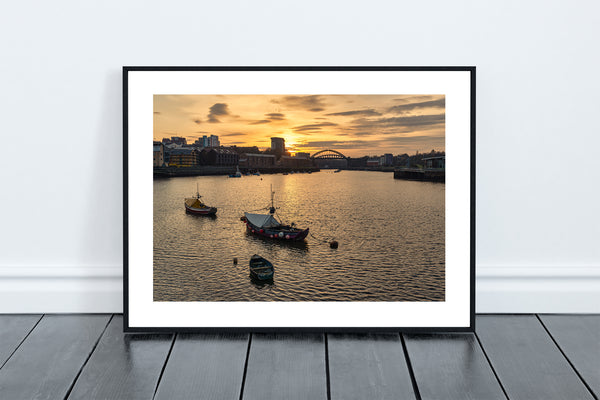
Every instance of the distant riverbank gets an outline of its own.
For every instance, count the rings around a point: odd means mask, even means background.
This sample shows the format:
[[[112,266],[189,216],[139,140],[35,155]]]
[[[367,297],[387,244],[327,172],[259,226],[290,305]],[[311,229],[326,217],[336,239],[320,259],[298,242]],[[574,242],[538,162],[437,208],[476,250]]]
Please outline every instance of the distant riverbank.
[[[368,167],[352,167],[342,168],[342,170],[346,170],[365,171],[369,171],[390,172],[394,172],[395,168],[396,167],[390,166],[372,166]]]
[[[223,175],[228,175],[236,173],[236,166],[193,166],[191,167],[164,167],[154,168],[154,178],[164,178],[186,176],[200,176]],[[262,174],[271,174],[295,172],[317,172],[321,170],[316,167],[293,168],[283,167],[274,167],[270,168],[257,169]],[[243,174],[256,171],[256,168],[240,168],[240,170]]]

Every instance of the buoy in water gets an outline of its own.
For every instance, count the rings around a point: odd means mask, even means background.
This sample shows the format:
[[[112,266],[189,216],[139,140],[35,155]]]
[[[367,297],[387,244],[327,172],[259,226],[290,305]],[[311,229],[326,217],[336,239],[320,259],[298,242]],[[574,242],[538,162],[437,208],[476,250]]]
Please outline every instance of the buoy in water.
[[[233,259],[233,264],[236,265],[238,264],[238,259],[239,258],[235,257]]]
[[[330,248],[335,249],[339,248],[338,247],[338,242],[334,240],[330,242],[329,241]]]

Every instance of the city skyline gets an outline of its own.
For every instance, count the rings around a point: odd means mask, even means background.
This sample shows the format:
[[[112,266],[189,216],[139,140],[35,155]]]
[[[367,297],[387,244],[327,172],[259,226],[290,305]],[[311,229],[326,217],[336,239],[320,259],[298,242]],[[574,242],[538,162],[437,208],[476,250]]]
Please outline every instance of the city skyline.
[[[218,135],[223,146],[257,146],[262,150],[271,147],[271,137],[280,137],[285,139],[286,150],[293,152],[314,152],[327,148],[336,149],[351,157],[387,152],[397,154],[445,150],[445,95],[154,95],[154,140],[160,141],[163,137],[178,136],[185,137],[190,144],[201,136]]]

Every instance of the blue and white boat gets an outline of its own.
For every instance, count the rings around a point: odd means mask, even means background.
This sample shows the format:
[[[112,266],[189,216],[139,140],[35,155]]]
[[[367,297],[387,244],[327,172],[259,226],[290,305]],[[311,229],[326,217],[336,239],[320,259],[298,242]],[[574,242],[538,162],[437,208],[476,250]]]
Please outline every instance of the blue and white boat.
[[[239,167],[236,167],[236,173],[232,174],[229,175],[230,178],[238,178],[242,177],[242,175],[239,169]]]

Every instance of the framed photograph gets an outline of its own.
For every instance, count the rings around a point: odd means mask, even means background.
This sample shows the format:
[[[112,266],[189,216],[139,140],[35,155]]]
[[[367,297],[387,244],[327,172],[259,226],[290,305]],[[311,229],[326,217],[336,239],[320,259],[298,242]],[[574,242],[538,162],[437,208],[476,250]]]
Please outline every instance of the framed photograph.
[[[126,331],[471,331],[474,326],[475,198],[475,67],[123,67],[124,176],[124,318]]]

